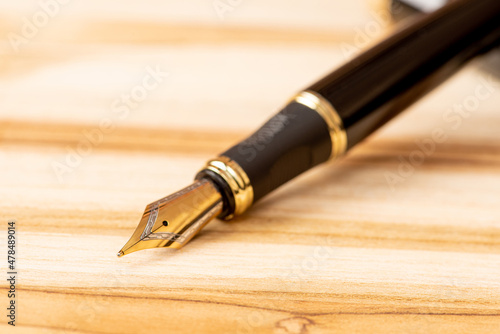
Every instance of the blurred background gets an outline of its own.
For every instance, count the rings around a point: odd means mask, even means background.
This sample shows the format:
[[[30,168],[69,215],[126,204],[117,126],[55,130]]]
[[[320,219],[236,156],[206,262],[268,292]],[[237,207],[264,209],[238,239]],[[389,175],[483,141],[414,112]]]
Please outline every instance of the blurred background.
[[[367,21],[374,21],[359,39],[363,44],[387,30],[390,18],[383,1],[251,1],[240,0],[166,1],[137,2],[133,1],[45,1],[2,2],[1,32],[4,37],[2,45],[2,115],[7,118],[35,122],[93,124],[110,113],[112,102],[141,81],[147,67],[160,68],[169,74],[169,78],[155,89],[124,119],[120,120],[120,126],[215,128],[223,126],[235,129],[247,129],[259,124],[283,103],[283,99],[314,80],[345,60],[339,48],[339,41],[352,44],[347,57],[360,47],[353,45],[356,29],[363,29]],[[221,119],[229,110],[232,114],[221,124]],[[380,18],[373,16],[375,9],[380,10]]]

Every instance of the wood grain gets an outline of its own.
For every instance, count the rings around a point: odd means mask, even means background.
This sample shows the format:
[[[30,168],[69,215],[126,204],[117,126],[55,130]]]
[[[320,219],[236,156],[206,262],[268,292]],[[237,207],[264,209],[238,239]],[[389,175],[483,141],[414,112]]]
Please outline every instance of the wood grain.
[[[344,52],[347,45],[359,51],[391,30],[382,1],[243,1],[221,21],[211,2],[151,1],[69,2],[38,34],[16,52],[5,38],[0,44],[0,176],[1,248],[6,251],[6,220],[18,220],[18,315],[16,329],[1,321],[1,333],[471,333],[495,333],[500,327],[500,111],[500,82],[487,72],[478,70],[476,62],[359,146],[337,163],[321,166],[281,188],[234,222],[213,221],[198,237],[180,251],[148,250],[117,259],[115,254],[131,235],[147,203],[187,185],[204,162],[247,134],[273,114],[291,94],[353,56]],[[162,82],[124,116],[112,108],[115,102],[141,84],[149,68],[169,72]],[[36,2],[3,2],[0,7],[5,18],[0,26],[3,37],[22,28],[22,17],[31,17],[39,8]],[[78,149],[86,151],[62,175],[53,166],[66,163]],[[8,305],[6,280],[0,284],[0,307]],[[367,43],[362,43],[358,32],[377,27]],[[99,125],[107,119],[113,127],[104,133]],[[1,261],[1,269],[5,274],[7,262]]]

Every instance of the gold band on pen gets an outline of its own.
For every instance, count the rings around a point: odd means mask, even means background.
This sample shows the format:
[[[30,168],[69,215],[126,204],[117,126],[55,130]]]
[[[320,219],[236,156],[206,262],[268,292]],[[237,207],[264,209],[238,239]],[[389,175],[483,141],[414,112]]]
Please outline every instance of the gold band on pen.
[[[325,121],[329,130],[332,143],[332,151],[330,159],[334,159],[344,154],[347,148],[347,137],[345,129],[344,129],[342,120],[331,103],[318,93],[306,90],[299,93],[291,100],[306,106],[311,109],[315,110]]]
[[[231,189],[235,202],[235,209],[233,214],[224,219],[230,219],[234,216],[240,215],[248,209],[253,204],[254,192],[248,176],[242,168],[233,160],[224,156],[219,157],[208,161],[204,169],[209,170],[217,174],[224,179]]]

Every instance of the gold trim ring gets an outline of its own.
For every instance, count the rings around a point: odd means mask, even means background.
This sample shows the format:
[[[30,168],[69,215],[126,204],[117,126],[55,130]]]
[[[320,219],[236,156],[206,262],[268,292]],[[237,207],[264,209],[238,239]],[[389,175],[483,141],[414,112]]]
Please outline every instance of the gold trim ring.
[[[329,130],[332,143],[332,151],[330,159],[336,158],[344,154],[347,148],[347,137],[345,129],[344,129],[342,120],[332,105],[321,95],[315,92],[306,90],[297,94],[292,100],[308,107],[316,111],[326,122]]]
[[[234,214],[225,218],[230,219],[235,215],[240,215],[248,209],[253,204],[254,192],[248,176],[244,170],[233,160],[224,156],[208,161],[204,169],[209,170],[217,174],[224,179],[224,180],[229,186],[235,199],[235,207]]]

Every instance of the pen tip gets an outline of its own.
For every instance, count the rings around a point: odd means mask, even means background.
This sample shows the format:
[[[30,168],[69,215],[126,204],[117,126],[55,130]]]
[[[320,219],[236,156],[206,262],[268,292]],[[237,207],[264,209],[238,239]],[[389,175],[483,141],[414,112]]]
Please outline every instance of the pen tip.
[[[211,220],[219,215],[223,209],[223,199],[217,188],[209,180],[204,179],[196,181],[191,185],[171,195],[149,204],[145,210],[139,224],[127,243],[122,248],[117,254],[118,258],[136,251],[151,248],[158,248],[162,247],[176,249],[180,248],[186,243]]]

